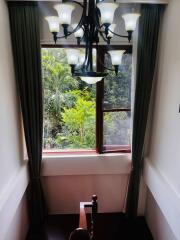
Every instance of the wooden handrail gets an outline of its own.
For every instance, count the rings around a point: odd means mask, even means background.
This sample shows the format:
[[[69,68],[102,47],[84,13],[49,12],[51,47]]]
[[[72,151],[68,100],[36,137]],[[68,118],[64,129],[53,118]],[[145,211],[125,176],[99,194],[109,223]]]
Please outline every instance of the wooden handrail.
[[[87,230],[87,221],[86,216],[85,207],[87,207],[87,205],[91,205],[92,207],[92,203],[90,202],[80,202],[80,211],[79,224],[79,228],[82,228]]]
[[[95,195],[92,196],[92,201],[90,202],[80,202],[80,211],[79,224],[79,228],[78,228],[71,233],[69,240],[89,240],[93,238],[94,220],[95,214],[97,213],[97,209],[98,205],[97,204],[97,196]],[[90,206],[92,209],[91,232],[89,235],[87,224],[87,221],[85,208],[89,208]]]

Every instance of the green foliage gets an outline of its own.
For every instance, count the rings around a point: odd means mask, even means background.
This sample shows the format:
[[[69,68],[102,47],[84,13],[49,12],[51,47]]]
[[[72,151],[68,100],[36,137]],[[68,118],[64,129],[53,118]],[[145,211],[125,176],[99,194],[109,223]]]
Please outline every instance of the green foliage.
[[[95,109],[96,87],[95,85],[87,85],[84,81],[79,81],[71,75],[71,70],[67,62],[65,51],[63,49],[55,48],[49,48],[47,49],[42,49],[42,68],[43,78],[44,100],[44,123],[43,142],[44,148],[57,148],[61,149],[76,148],[83,148],[88,149],[95,148],[95,142],[96,138],[95,133]],[[127,55],[123,57],[123,63],[120,67],[118,77],[110,70],[108,75],[104,80],[104,95],[103,104],[104,108],[126,108],[130,107],[131,97],[131,56]],[[104,144],[129,144],[130,134],[130,114],[125,112],[118,112],[114,113],[108,113],[104,114]],[[105,57],[105,62],[108,68],[112,68],[110,58]]]
[[[95,98],[94,100],[95,93],[95,89],[85,85],[80,85],[76,78],[72,78],[71,71],[67,61],[64,49],[42,49],[42,62],[43,78],[44,100],[44,148],[95,148]]]
[[[123,60],[121,65],[119,67],[119,72],[117,77],[114,72],[110,71],[108,71],[108,75],[106,77],[104,81],[104,107],[107,108],[130,108],[131,106],[131,85],[132,63],[132,59],[131,55],[127,55],[129,54],[123,56]],[[113,68],[110,59],[108,55],[105,55],[105,63],[108,68]]]
[[[62,114],[62,119],[64,123],[68,130],[69,134],[67,135],[67,139],[71,144],[71,146],[79,148],[91,148],[95,146],[95,104],[93,100],[88,100],[81,98],[83,97],[78,96],[75,103],[74,107],[70,108],[64,108],[64,112]],[[87,99],[87,94],[86,97]]]
[[[130,113],[128,112],[123,111],[121,112],[109,112],[105,113],[104,118],[104,144],[107,145],[130,145],[130,133],[131,135],[130,128]]]

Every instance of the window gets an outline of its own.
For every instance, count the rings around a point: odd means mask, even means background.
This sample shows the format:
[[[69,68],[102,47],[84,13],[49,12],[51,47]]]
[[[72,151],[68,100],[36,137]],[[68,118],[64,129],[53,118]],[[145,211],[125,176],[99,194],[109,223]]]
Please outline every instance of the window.
[[[108,151],[128,151],[130,146],[131,126],[130,127],[131,119],[131,110],[130,112],[131,104],[131,74],[132,58],[131,54],[125,54],[123,57],[123,61],[119,68],[119,73],[117,77],[114,72],[110,71],[108,75],[104,80],[103,103],[103,151],[107,152]],[[104,58],[105,66],[108,68],[112,68],[111,62],[109,57],[105,54]]]
[[[109,72],[108,76],[102,81],[97,83],[97,85],[89,85],[82,81],[72,77],[70,68],[67,62],[66,54],[64,48],[60,47],[42,46],[42,65],[43,81],[44,99],[43,142],[44,152],[53,152],[90,151],[96,150],[98,152],[130,151],[130,116],[131,93],[131,46],[126,46],[127,52],[123,58],[123,62],[120,67],[118,76],[115,76],[114,72]],[[97,61],[97,69],[102,70],[102,62],[108,68],[112,68],[110,57],[107,57],[107,47],[101,46],[94,50]],[[118,46],[115,48],[122,48]]]

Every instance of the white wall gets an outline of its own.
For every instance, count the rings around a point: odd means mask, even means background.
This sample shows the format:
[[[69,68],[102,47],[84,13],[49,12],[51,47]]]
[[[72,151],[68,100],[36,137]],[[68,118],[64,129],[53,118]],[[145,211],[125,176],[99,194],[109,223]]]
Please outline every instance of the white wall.
[[[166,220],[169,226],[177,239],[180,239],[179,217],[180,215],[180,176],[179,172],[180,166],[180,115],[179,111],[180,97],[180,47],[179,43],[180,35],[180,30],[179,26],[180,20],[180,13],[179,15],[180,4],[180,0],[171,0],[166,10],[162,30],[162,34],[160,44],[160,50],[159,63],[157,77],[156,93],[155,104],[153,108],[153,126],[151,130],[151,142],[148,157],[147,155],[145,166],[145,173],[144,173],[147,184]],[[160,218],[156,219],[156,214],[153,221],[158,225],[158,221],[161,221]],[[160,235],[154,239],[157,240],[165,240]],[[147,218],[148,220],[150,211],[147,211]],[[151,201],[150,199],[147,203],[149,205]],[[164,230],[166,229],[166,225],[164,225]],[[150,228],[153,227],[150,223]]]
[[[110,154],[98,155],[94,154],[95,155],[83,155],[55,157],[44,157],[42,173],[43,173],[43,182],[45,194],[50,214],[67,213],[79,213],[79,205],[80,201],[90,201],[93,194],[98,195],[99,208],[99,212],[118,212],[123,211],[129,175],[131,167],[131,162],[130,155],[126,154]]]
[[[148,191],[147,194],[146,208],[146,212],[145,212],[147,224],[151,227],[151,231],[154,238],[154,240],[158,239],[167,240],[176,240],[176,239],[171,229],[168,224],[166,219],[163,214],[156,202],[150,191]]]
[[[48,204],[49,212],[51,214],[70,214],[79,213],[79,203],[83,201],[91,201],[91,196],[95,193],[98,197],[98,201],[99,205],[98,212],[122,212],[125,202],[125,194],[127,186],[128,176],[127,174],[111,175],[102,174],[104,175],[79,175],[63,176],[45,177],[43,182],[45,187],[44,187],[46,199]]]
[[[20,113],[18,101],[17,96],[17,91],[15,82],[13,61],[12,57],[12,53],[10,37],[10,33],[8,15],[8,11],[7,6],[4,0],[1,0],[0,3],[0,234],[0,239],[3,240],[8,232],[9,225],[13,218],[20,203],[25,190],[27,186],[27,175],[26,164],[23,160],[23,154],[21,130],[20,119]],[[23,229],[16,229],[17,231],[21,231]]]
[[[27,205],[27,200],[26,195],[25,193],[23,197],[21,200],[20,204],[19,204],[14,216],[8,227],[7,233],[5,237],[5,240],[25,240],[25,237],[27,233],[28,228],[28,222]]]

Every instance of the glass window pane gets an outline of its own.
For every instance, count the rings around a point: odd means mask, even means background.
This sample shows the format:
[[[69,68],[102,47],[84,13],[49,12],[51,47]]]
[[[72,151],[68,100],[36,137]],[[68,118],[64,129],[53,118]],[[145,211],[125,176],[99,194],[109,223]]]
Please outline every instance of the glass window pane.
[[[94,149],[96,140],[95,135],[95,111],[96,85],[89,85],[82,81],[72,77],[70,66],[68,65],[65,50],[61,48],[42,48],[42,65],[43,79],[44,101],[44,117],[43,146],[47,151],[53,149],[53,151],[56,149]]]
[[[132,66],[132,55],[130,54],[124,54],[122,59],[122,63],[119,67],[119,72],[117,76],[115,75],[114,71],[112,71],[108,70],[109,75],[104,78],[104,96],[103,103],[104,109],[121,108],[130,108],[131,106],[131,86]],[[111,69],[113,69],[113,67],[111,63],[111,59],[109,54],[105,53],[105,66]]]
[[[104,116],[103,135],[103,145],[105,150],[119,150],[123,149],[124,150],[129,149],[131,136],[131,114],[132,113],[123,111],[121,112],[104,112]]]

